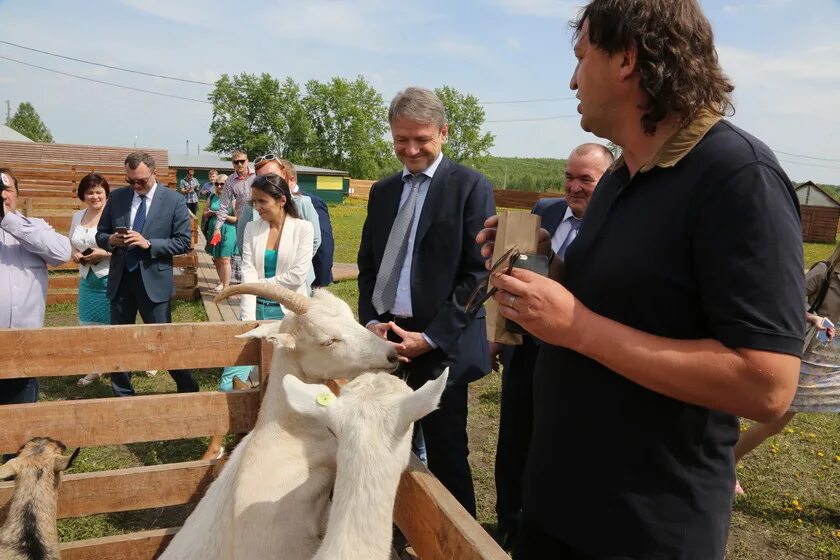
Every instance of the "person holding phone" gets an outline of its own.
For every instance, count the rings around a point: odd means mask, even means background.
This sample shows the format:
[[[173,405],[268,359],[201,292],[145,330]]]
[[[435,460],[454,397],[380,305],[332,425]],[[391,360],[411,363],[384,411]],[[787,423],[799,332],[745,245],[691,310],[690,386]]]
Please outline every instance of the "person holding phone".
[[[816,263],[806,274],[806,315],[807,328],[797,389],[788,411],[779,418],[770,422],[757,422],[743,432],[734,448],[735,462],[739,461],[766,440],[782,431],[798,412],[840,413],[840,349],[835,340],[835,324],[840,318],[840,244],[838,244],[828,261]],[[737,479],[734,493],[739,494],[745,493]]]
[[[110,325],[110,302],[107,296],[108,277],[111,253],[96,244],[96,235],[98,224],[110,192],[108,180],[96,173],[90,173],[81,180],[77,192],[78,198],[85,203],[85,208],[75,212],[72,218],[69,234],[72,247],[71,260],[79,265],[79,275],[78,316],[80,325]],[[76,384],[80,387],[86,387],[100,378],[103,374],[93,373],[80,378]]]

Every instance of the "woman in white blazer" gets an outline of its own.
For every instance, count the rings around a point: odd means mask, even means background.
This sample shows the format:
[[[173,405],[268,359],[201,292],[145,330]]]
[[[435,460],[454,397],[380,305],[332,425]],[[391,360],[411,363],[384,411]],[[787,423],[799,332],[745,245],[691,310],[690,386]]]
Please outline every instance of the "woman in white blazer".
[[[107,290],[110,259],[110,253],[98,246],[95,238],[98,223],[110,191],[108,181],[99,174],[93,173],[87,175],[80,181],[76,196],[85,203],[86,207],[73,214],[69,234],[72,247],[71,259],[79,265],[80,278],[78,300],[78,317],[80,325],[110,324],[110,301],[107,296]],[[83,387],[100,378],[102,374],[90,374],[78,380],[77,385]]]
[[[258,218],[246,225],[244,232],[242,258],[242,283],[274,283],[309,296],[309,281],[307,277],[313,254],[313,226],[309,221],[301,219],[285,180],[275,173],[257,177],[253,183],[251,203]],[[286,310],[276,302],[261,299],[251,295],[242,295],[240,306],[240,320],[279,320],[285,316]],[[218,390],[225,391],[247,387],[252,368],[248,366],[224,367]],[[221,435],[214,435],[211,439],[203,458],[208,459],[221,456],[224,451]]]
[[[313,228],[310,222],[301,218],[290,192],[287,182],[280,175],[270,174],[257,178],[252,185],[252,205],[259,218],[246,225],[243,242],[242,267],[242,283],[273,283],[309,296],[308,275],[313,254]],[[287,311],[275,302],[261,299],[251,295],[242,295],[241,306],[241,320],[281,319]]]

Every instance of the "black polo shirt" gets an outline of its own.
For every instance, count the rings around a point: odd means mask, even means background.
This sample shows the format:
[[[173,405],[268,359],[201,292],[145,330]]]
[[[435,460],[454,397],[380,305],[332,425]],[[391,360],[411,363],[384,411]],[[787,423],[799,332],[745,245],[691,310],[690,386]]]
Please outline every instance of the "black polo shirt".
[[[802,251],[798,203],[792,185],[767,146],[731,124],[705,112],[668,142],[651,165],[631,177],[621,160],[598,184],[577,239],[567,251],[564,284],[590,310],[634,328],[671,339],[715,339],[732,348],[747,348],[800,355],[804,333]],[[644,388],[584,356],[564,348],[544,345],[539,356],[534,379],[535,416],[531,451],[524,479],[524,517],[542,530],[597,558],[711,560],[723,558],[728,531],[734,481],[733,446],[738,437],[738,420],[732,415],[684,403]]]

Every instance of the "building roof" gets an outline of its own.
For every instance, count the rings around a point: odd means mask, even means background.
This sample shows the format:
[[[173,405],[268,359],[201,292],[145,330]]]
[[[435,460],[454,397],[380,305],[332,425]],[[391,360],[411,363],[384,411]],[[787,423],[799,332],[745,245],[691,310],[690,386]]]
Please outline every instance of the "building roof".
[[[195,169],[206,170],[215,169],[221,172],[230,173],[233,169],[232,162],[228,159],[223,159],[221,154],[206,152],[200,155],[184,154],[177,154],[170,152],[169,157],[169,167],[179,169]],[[313,167],[295,164],[296,171],[300,174],[318,175],[349,176],[348,172],[344,171]]]
[[[807,181],[796,188],[796,193],[801,207],[802,206],[833,207],[840,207],[840,204],[832,196],[819,186],[811,181]]]
[[[5,125],[0,124],[0,140],[28,142],[32,142],[31,139]]]

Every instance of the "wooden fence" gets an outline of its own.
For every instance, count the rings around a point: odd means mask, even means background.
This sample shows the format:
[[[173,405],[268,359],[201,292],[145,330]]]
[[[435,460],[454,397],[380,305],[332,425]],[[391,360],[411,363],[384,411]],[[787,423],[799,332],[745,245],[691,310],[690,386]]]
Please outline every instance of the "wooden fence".
[[[0,330],[0,379],[35,376],[76,376],[84,374],[157,369],[198,368],[258,364],[267,376],[273,347],[262,340],[234,338],[259,324],[252,322],[208,323]],[[260,391],[254,390],[227,393],[209,392],[47,402],[0,406],[0,453],[13,452],[33,436],[48,436],[62,441],[69,447],[87,447],[182,439],[224,433],[245,433],[253,427],[260,404]],[[59,491],[58,518],[66,518],[197,503],[222,466],[222,462],[213,459],[66,475]],[[414,459],[401,480],[394,516],[398,525],[422,560],[504,560],[509,558],[430,473]],[[178,529],[174,527],[64,543],[60,546],[63,560],[145,560],[159,556]],[[15,483],[0,481],[0,523],[6,516]]]

